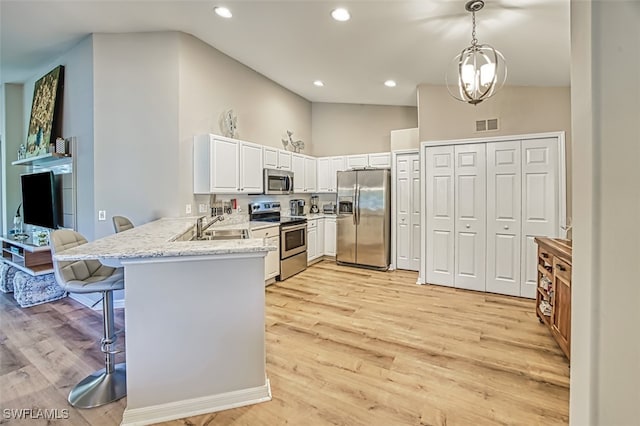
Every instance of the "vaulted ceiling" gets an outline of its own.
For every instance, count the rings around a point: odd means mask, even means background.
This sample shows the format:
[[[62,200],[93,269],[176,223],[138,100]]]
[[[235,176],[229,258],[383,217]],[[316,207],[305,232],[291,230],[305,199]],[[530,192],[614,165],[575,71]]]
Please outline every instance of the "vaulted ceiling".
[[[191,34],[310,101],[394,105],[416,105],[416,85],[423,83],[444,85],[444,74],[453,57],[471,42],[471,14],[464,10],[465,1],[447,0],[396,1],[392,0],[365,1],[303,0],[274,1],[262,0],[186,1],[103,1],[58,1],[2,0],[0,4],[0,77],[3,82],[20,82],[33,77],[34,71],[50,62],[90,33],[180,31]],[[570,53],[569,0],[487,0],[484,9],[477,13],[477,35],[480,42],[491,44],[505,55],[508,66],[507,84],[535,86],[569,86]],[[340,23],[331,18],[330,11],[339,6],[348,8],[352,20]],[[225,20],[212,12],[216,5],[224,5],[232,11],[233,17]],[[383,84],[388,79],[396,80],[397,86],[391,89]],[[324,87],[313,86],[314,80],[323,80]]]

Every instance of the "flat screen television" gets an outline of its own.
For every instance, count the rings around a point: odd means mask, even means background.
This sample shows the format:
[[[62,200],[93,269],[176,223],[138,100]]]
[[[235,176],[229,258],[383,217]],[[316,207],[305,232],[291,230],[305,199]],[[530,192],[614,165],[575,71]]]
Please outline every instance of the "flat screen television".
[[[59,185],[56,184],[56,177],[52,171],[21,175],[22,193],[23,221],[26,224],[54,229],[57,229],[61,224],[61,197],[59,191]]]

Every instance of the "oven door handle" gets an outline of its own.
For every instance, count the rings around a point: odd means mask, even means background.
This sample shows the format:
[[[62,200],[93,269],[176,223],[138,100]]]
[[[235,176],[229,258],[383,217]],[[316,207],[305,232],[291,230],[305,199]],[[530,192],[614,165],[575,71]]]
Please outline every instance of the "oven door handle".
[[[305,224],[286,226],[281,228],[281,233],[283,234],[290,231],[293,231],[307,228],[307,224],[305,222]]]

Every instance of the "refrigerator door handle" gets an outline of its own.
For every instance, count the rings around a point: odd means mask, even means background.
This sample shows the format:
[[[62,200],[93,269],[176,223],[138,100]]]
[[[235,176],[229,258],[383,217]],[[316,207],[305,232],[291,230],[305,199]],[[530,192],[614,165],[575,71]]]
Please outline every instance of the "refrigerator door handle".
[[[360,222],[360,190],[359,186],[356,186],[355,200],[354,215],[354,224],[359,226]]]

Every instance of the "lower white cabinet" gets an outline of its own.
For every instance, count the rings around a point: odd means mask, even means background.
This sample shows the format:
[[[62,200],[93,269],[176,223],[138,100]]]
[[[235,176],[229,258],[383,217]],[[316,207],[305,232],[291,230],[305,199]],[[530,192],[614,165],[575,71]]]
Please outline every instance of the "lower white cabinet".
[[[315,260],[319,260],[324,256],[335,256],[336,248],[336,217],[321,217],[317,218],[308,219],[307,224],[307,257],[310,264]]]
[[[309,219],[307,222],[307,256],[308,262],[314,260],[319,257],[317,247],[318,236],[317,229],[317,223],[318,219]]]
[[[325,231],[324,254],[328,256],[336,256],[336,217],[330,218],[325,218]]]
[[[251,231],[252,238],[264,238],[269,244],[277,247],[277,250],[268,252],[265,258],[265,281],[271,280],[280,274],[280,267],[279,226],[272,227]]]

